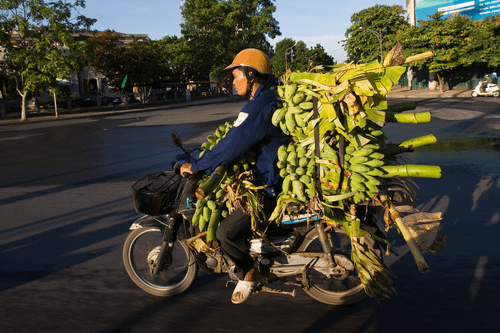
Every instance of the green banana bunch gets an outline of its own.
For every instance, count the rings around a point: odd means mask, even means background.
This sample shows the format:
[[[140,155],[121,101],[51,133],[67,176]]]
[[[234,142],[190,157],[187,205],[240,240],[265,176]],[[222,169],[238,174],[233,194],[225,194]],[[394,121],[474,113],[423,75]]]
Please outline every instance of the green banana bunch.
[[[345,148],[346,152],[344,156],[344,167],[350,174],[348,180],[348,184],[351,192],[357,192],[352,198],[353,202],[357,204],[363,201],[371,200],[379,190],[378,186],[383,183],[383,179],[380,178],[381,172],[379,168],[385,165],[385,155],[379,152],[380,146],[377,144],[368,144],[358,149],[353,146],[349,145]]]
[[[254,150],[249,150],[240,160],[232,163],[230,165],[218,167],[211,176],[205,175],[199,182],[199,191],[204,197],[196,202],[196,209],[192,220],[192,224],[199,227],[200,231],[206,231],[206,243],[215,240],[215,234],[220,221],[227,217],[234,208],[231,202],[227,191],[228,187],[233,186],[241,177],[241,173],[250,173],[252,166],[256,164],[256,156]],[[213,149],[232,127],[232,123],[226,122],[225,124],[221,124],[207,139],[201,146],[203,150],[199,156],[201,157],[208,150]]]
[[[295,143],[291,143],[286,146],[281,146],[278,150],[278,160],[277,165],[280,170],[280,176],[283,178],[282,193],[291,195],[293,197],[305,203],[309,201],[316,193],[314,180],[316,177],[316,171],[314,158],[307,156],[307,150],[299,144]]]
[[[309,115],[313,107],[312,96],[305,91],[306,86],[297,84],[287,84],[279,87],[278,92],[284,100],[282,106],[275,111],[272,117],[271,121],[274,126],[280,127],[285,134],[289,135],[293,135],[296,130],[304,128],[307,126],[307,119],[311,117]]]
[[[227,122],[223,124],[222,124],[216,129],[214,133],[208,136],[206,142],[202,143],[201,147],[203,151],[200,153],[199,157],[201,158],[205,152],[205,150],[211,150],[226,134],[232,127],[232,123]]]

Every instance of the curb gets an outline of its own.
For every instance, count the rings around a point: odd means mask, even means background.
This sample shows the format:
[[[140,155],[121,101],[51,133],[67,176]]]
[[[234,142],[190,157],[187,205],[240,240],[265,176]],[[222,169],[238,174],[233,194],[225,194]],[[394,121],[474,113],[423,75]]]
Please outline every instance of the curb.
[[[65,110],[59,112],[59,116],[57,119],[53,113],[45,115],[31,115],[26,122],[20,122],[20,114],[16,117],[12,115],[5,119],[0,119],[0,126],[32,124],[44,122],[56,121],[92,117],[100,117],[119,114],[146,112],[158,111],[167,109],[182,108],[192,106],[200,106],[209,104],[224,103],[237,102],[243,99],[235,97],[222,97],[218,98],[215,98],[191,101],[192,102],[184,102],[163,104],[159,104],[148,106],[143,105],[135,107],[126,106],[110,107],[103,107],[99,108],[95,107],[91,109],[69,111]]]

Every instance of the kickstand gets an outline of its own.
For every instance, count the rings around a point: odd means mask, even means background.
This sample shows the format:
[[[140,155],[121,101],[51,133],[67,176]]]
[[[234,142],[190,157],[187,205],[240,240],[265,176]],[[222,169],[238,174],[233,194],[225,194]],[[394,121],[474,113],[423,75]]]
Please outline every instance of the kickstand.
[[[311,266],[319,260],[319,258],[314,258],[307,264],[306,264],[302,270],[302,284],[305,289],[309,289],[310,287],[310,285],[308,279],[308,271]]]

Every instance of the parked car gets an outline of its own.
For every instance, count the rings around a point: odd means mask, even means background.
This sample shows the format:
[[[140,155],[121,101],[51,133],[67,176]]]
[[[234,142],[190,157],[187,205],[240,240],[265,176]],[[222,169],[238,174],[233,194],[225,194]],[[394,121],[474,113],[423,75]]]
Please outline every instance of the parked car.
[[[101,97],[100,95],[101,105],[104,106],[110,106],[117,105],[122,103],[122,101],[120,97],[116,97],[106,96],[102,95]],[[82,106],[97,106],[97,96],[93,95],[95,96],[88,97],[83,99],[82,102]]]

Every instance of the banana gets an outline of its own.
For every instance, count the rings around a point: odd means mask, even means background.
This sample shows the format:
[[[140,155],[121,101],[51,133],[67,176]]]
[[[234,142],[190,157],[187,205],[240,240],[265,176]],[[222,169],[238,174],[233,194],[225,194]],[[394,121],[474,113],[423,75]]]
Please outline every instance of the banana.
[[[313,102],[307,101],[305,101],[303,102],[298,105],[302,110],[309,111],[313,109]]]
[[[353,156],[353,157],[360,156],[367,156],[371,154],[374,150],[374,149],[368,147],[364,147],[360,149],[352,152],[352,153],[349,154]]]
[[[291,181],[290,175],[288,175],[284,178],[283,182],[282,187],[283,192],[286,193],[290,192],[292,189],[292,183],[291,185],[292,179]]]
[[[290,100],[295,94],[297,90],[297,84],[289,84],[285,86],[285,94],[284,96],[286,100]]]
[[[296,92],[294,96],[292,97],[292,101],[293,105],[297,105],[301,103],[305,98],[305,93],[301,92]]]
[[[215,234],[216,236],[216,230],[220,220],[220,212],[217,208],[211,212],[211,215],[209,221],[208,228],[207,226],[206,242],[209,242],[216,239]]]
[[[372,167],[380,167],[384,165],[385,164],[384,161],[376,159],[372,159],[368,161],[363,163],[365,165]]]
[[[292,107],[288,107],[288,113],[296,114],[300,114],[304,113],[304,110],[299,107],[295,107],[291,106]]]
[[[282,107],[282,108],[276,110],[273,114],[271,122],[276,128],[280,122],[283,121],[284,118],[287,111],[287,109],[286,107]]]
[[[367,162],[371,160],[368,157],[364,156],[353,156],[349,161],[350,164],[362,164]]]
[[[371,169],[371,168],[365,165],[361,164],[352,164],[350,167],[352,171],[359,173],[366,173],[370,171]]]

